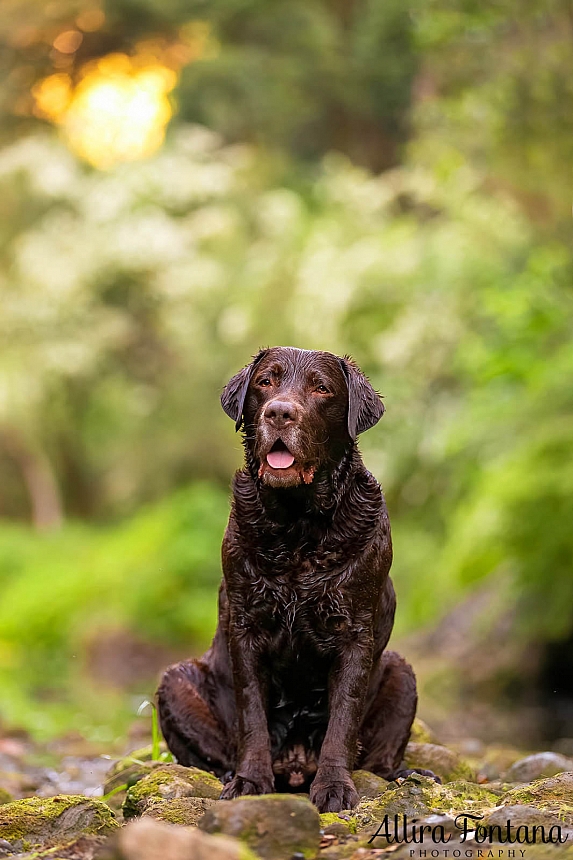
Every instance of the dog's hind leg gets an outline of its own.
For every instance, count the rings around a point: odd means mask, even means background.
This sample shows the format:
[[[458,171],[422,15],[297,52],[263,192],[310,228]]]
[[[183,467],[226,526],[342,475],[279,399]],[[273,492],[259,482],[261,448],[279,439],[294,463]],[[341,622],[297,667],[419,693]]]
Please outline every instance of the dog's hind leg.
[[[389,651],[383,653],[372,674],[367,698],[365,715],[360,728],[358,766],[388,779],[394,779],[399,776],[407,776],[410,771],[400,769],[416,710],[417,702],[416,679],[411,666],[396,652]],[[430,777],[435,775],[425,771]]]
[[[232,741],[235,733],[229,732],[225,724],[225,709],[223,700],[226,685],[218,683],[208,664],[201,660],[187,660],[169,667],[163,675],[157,694],[160,725],[168,747],[179,763],[185,766],[195,766],[212,772],[221,777],[234,768],[235,753]]]

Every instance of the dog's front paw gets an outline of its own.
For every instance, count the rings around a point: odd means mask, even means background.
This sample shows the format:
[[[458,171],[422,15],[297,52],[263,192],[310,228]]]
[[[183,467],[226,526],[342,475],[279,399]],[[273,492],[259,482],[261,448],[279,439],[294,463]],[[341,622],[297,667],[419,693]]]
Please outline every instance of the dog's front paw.
[[[225,786],[220,796],[221,799],[231,799],[245,795],[255,795],[266,794],[274,792],[274,779],[272,777],[263,777],[255,776],[249,777],[236,774]]]
[[[319,769],[311,787],[310,799],[317,807],[320,813],[329,812],[339,812],[343,810],[353,808],[359,801],[359,796],[349,773],[343,770],[321,774]]]

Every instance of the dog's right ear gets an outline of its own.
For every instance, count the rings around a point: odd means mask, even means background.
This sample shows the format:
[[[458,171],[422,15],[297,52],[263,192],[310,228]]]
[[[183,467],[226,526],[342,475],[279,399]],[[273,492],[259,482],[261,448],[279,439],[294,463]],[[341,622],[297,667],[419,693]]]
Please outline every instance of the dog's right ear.
[[[238,431],[243,423],[243,411],[247,390],[254,371],[256,367],[269,350],[264,348],[255,356],[250,364],[246,366],[234,376],[231,379],[224,388],[221,395],[221,405],[226,414],[235,421],[235,430]]]

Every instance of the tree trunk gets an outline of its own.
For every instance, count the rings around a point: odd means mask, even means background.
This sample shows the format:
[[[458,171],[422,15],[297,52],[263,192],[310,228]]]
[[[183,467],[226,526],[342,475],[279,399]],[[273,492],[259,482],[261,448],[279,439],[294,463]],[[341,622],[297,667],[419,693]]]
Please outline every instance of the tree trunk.
[[[0,429],[0,442],[19,469],[29,497],[33,525],[39,530],[51,530],[61,527],[64,518],[62,504],[58,485],[51,465],[45,454],[39,449],[28,442],[21,432],[12,427]]]

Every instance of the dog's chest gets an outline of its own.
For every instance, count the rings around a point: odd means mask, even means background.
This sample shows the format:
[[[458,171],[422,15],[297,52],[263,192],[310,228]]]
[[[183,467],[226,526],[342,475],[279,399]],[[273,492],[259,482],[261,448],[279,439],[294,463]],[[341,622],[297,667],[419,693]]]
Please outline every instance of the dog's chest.
[[[350,626],[352,612],[349,597],[337,577],[321,576],[322,571],[313,567],[313,559],[298,560],[287,572],[272,575],[255,567],[252,571],[254,578],[250,584],[248,614],[250,623],[266,634],[276,649],[296,647],[296,643],[305,642],[320,648],[327,647]]]

